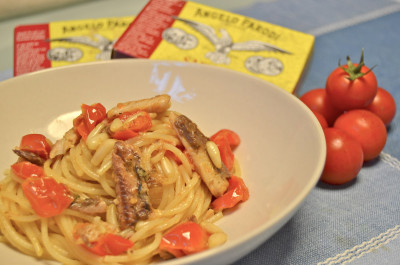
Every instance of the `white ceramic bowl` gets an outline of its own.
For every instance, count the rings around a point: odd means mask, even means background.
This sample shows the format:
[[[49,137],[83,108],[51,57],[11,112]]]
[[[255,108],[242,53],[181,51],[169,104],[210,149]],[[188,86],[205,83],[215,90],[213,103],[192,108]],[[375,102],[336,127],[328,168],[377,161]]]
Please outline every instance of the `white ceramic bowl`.
[[[83,64],[41,71],[0,82],[0,96],[2,100],[0,108],[1,136],[0,141],[0,168],[5,169],[17,159],[11,149],[19,144],[21,136],[28,133],[42,133],[54,140],[61,137],[65,131],[71,127],[71,121],[79,112],[81,103],[90,103],[100,102],[109,108],[120,102],[151,97],[158,94],[169,93],[172,97],[172,109],[183,113],[197,123],[204,133],[210,135],[222,128],[232,129],[240,135],[242,142],[235,153],[241,164],[244,178],[250,192],[250,198],[235,211],[225,216],[218,224],[227,232],[229,239],[223,246],[190,256],[166,262],[176,264],[229,264],[247,254],[265,241],[280,229],[293,215],[318,181],[324,165],[326,153],[324,136],[317,120],[307,107],[291,94],[258,78],[221,68],[196,64],[134,59],[124,59],[95,63]],[[3,264],[34,264],[42,262],[21,254],[1,243],[0,254],[9,254],[1,259]]]

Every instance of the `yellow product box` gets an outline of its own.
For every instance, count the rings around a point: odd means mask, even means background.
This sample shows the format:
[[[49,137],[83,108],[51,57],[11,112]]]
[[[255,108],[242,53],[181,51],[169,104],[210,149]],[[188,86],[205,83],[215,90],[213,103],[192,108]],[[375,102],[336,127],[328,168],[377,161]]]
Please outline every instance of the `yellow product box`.
[[[189,1],[177,0],[150,0],[114,45],[112,58],[143,58],[203,63],[231,69],[252,75],[265,80],[293,93],[312,54],[314,42],[314,36],[284,27],[197,3]]]
[[[17,26],[14,30],[14,76],[42,69],[79,63],[86,62],[111,59],[112,46],[127,28],[133,20],[134,16],[123,17],[92,19],[51,22],[42,24],[26,25]]]

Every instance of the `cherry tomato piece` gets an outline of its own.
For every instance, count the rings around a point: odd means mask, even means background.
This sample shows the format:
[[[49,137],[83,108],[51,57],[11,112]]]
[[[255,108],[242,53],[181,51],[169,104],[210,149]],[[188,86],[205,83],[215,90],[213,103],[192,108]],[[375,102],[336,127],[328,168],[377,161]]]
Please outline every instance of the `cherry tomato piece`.
[[[22,183],[22,187],[24,194],[29,201],[33,209],[39,216],[44,217],[50,217],[55,216],[60,214],[72,203],[73,199],[69,192],[68,188],[63,184],[57,183],[53,178],[45,177],[32,177],[27,179]]]
[[[159,247],[160,250],[167,251],[176,257],[182,257],[182,256],[199,252],[208,248],[208,243],[209,233],[198,224],[190,221],[178,225],[173,228],[163,236]]]
[[[300,97],[300,100],[313,111],[317,112],[323,115],[325,118],[329,126],[333,125],[333,124],[336,119],[342,112],[336,109],[331,103],[327,96],[326,91],[326,90],[321,88],[317,88],[317,89],[310,90]]]
[[[364,65],[364,57],[362,52],[360,64],[353,64],[348,56],[347,59],[348,63],[345,65],[337,67],[334,71],[331,72],[327,79],[325,88],[330,101],[336,108],[342,111],[346,111],[354,109],[359,109],[367,107],[373,100],[377,92],[377,80],[373,72],[368,67]]]
[[[92,130],[101,122],[106,118],[106,110],[105,108],[102,104],[98,103],[94,103],[96,104],[89,105],[83,104],[81,105],[81,109],[82,113],[78,117],[74,119],[73,124],[75,129],[81,137],[86,141],[87,137]]]
[[[23,179],[26,179],[32,177],[44,177],[45,175],[43,168],[30,162],[26,161],[21,161],[23,162],[18,162],[11,165],[11,168],[14,174],[19,177]]]
[[[106,109],[103,105],[99,103],[97,103],[90,105],[82,104],[81,107],[82,113],[84,120],[86,126],[89,132],[90,132],[101,122],[106,118]]]
[[[396,105],[395,101],[393,97],[389,92],[382,88],[378,87],[377,93],[373,100],[371,104],[364,109],[368,110],[372,112],[381,118],[383,122],[386,126],[390,124],[394,117],[396,113]]]
[[[92,243],[91,244],[90,246],[83,244],[84,247],[91,252],[99,256],[114,255],[118,255],[122,254],[132,247],[134,246],[134,244],[131,240],[124,238],[121,236],[109,233],[100,237],[96,242]]]
[[[241,141],[239,135],[233,131],[228,129],[223,129],[219,131],[209,138],[212,140],[212,141],[222,135],[226,136],[227,139],[232,150],[233,150],[239,145]]]
[[[227,181],[229,181],[229,185],[227,191],[221,196],[214,200],[211,204],[212,208],[216,211],[221,211],[224,209],[231,208],[235,206],[240,202],[243,202],[249,199],[249,193],[248,189],[244,183],[243,179],[238,177],[233,176]]]
[[[139,111],[130,112],[126,112],[118,116],[118,120],[119,118],[123,123],[129,119],[131,117],[137,114],[138,114],[136,118],[135,118],[130,122],[122,128],[113,133],[112,134],[112,138],[122,140],[126,140],[135,137],[140,134],[138,133],[141,132],[145,132],[150,129],[151,129],[152,125],[152,120],[150,116],[147,112],[139,110]]]
[[[219,135],[213,139],[213,141],[217,146],[219,150],[222,162],[223,162],[226,167],[229,171],[233,169],[234,163],[234,155],[226,135]]]
[[[19,148],[24,151],[27,151],[32,152],[38,155],[42,158],[44,159],[48,159],[51,148],[49,140],[43,135],[41,134],[28,134],[24,136],[23,136],[21,140]]]
[[[387,131],[385,125],[379,117],[373,113],[367,110],[362,109],[358,109],[349,111],[340,116],[335,122],[334,127],[340,129],[344,131],[351,136],[360,143],[363,150],[364,156],[364,160],[367,161],[371,160],[377,157],[383,149],[386,143],[387,135]]]
[[[338,185],[346,183],[354,179],[362,168],[363,162],[363,153],[361,145],[344,131],[336,128],[326,128],[324,131],[327,148],[326,160],[323,172],[321,176],[321,181],[329,184]]]

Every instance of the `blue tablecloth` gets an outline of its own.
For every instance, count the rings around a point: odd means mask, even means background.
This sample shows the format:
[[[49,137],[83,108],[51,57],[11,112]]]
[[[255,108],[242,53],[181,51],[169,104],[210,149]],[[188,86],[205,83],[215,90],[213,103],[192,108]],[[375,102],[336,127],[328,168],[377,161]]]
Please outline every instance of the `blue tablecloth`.
[[[365,164],[355,181],[343,186],[329,186],[322,183],[318,184],[292,219],[270,239],[248,255],[236,262],[236,264],[400,264],[400,134],[399,127],[400,119],[398,114],[389,127],[387,143],[379,158]],[[365,48],[365,61],[368,66],[377,65],[374,70],[379,84],[393,95],[399,107],[400,101],[400,2],[393,0],[310,0],[248,1],[232,0],[208,1],[204,0],[199,2],[315,35],[315,47],[309,68],[296,92],[299,96],[314,88],[324,87],[327,75],[336,67],[339,59],[344,63],[348,54],[356,63],[360,59],[361,48]],[[136,14],[147,1],[107,0],[109,1],[91,1],[69,7],[0,21],[0,31],[2,35],[0,42],[0,80],[4,80],[12,77],[12,30],[16,25],[59,20],[78,19]]]

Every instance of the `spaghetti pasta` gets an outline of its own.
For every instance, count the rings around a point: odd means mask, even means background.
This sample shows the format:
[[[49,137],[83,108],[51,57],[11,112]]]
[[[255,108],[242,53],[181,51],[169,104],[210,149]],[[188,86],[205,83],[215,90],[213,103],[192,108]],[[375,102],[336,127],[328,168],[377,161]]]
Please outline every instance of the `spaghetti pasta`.
[[[226,180],[225,195],[213,195],[214,184],[198,170],[200,165],[213,163],[206,149],[202,149],[202,145],[197,138],[200,131],[191,123],[183,128],[171,118],[171,114],[180,115],[170,110],[169,95],[161,95],[153,98],[119,104],[94,124],[86,124],[96,119],[85,119],[84,112],[74,120],[74,131],[70,131],[53,145],[43,165],[45,176],[24,176],[11,170],[7,170],[0,186],[0,240],[31,256],[46,259],[52,259],[64,264],[147,264],[174,257],[178,257],[221,245],[227,240],[227,235],[214,223],[224,216],[222,210],[215,211],[212,204],[215,198],[225,197],[232,188],[228,183],[231,177],[241,175],[238,160],[225,177],[221,175],[227,171],[224,165],[210,165],[217,176]],[[50,207],[45,204],[36,208],[54,208],[66,200],[68,204],[58,213],[44,216],[37,213],[32,198],[27,197],[27,193],[33,193],[29,188],[35,178],[53,178],[59,186],[52,191],[64,191],[63,198],[45,195],[51,203]],[[168,246],[167,233],[181,225],[199,224],[205,238],[204,246],[185,251],[175,246]],[[34,150],[29,150],[30,155],[37,156]],[[25,155],[18,160],[29,161]],[[212,156],[220,155],[214,150]],[[85,105],[81,108],[96,108]],[[96,109],[91,109],[91,113],[96,113]],[[199,163],[194,160],[207,160]],[[185,129],[191,132],[182,133]],[[198,240],[190,239],[193,243]]]

